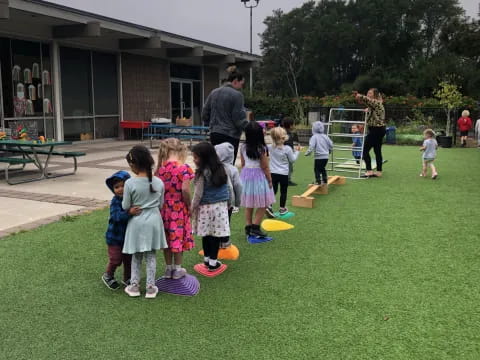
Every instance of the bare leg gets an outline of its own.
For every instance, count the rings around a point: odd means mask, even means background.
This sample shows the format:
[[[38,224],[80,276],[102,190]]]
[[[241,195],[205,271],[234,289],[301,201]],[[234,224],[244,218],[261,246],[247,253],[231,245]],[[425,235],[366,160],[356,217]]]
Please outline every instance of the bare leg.
[[[426,176],[427,172],[427,165],[426,161],[423,161],[422,170],[421,176],[422,175],[424,177]]]
[[[248,226],[252,225],[253,210],[255,210],[252,208],[245,208],[246,225]]]
[[[266,211],[266,208],[259,208],[256,210],[254,222],[255,225],[259,225],[263,219]]]
[[[171,250],[167,248],[168,249],[164,249],[163,252],[166,265],[172,265],[172,254]]]
[[[430,166],[432,174],[432,177],[439,175],[438,174],[436,170],[436,167],[435,167],[433,162],[430,162]]]
[[[173,253],[174,263],[176,265],[182,265],[183,255],[183,253],[181,252],[176,252],[178,253]]]

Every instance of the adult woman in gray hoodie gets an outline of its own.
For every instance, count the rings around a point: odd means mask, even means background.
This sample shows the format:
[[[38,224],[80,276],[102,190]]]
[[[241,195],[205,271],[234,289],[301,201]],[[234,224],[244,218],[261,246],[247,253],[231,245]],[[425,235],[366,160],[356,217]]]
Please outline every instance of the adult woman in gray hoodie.
[[[245,80],[242,74],[236,71],[232,71],[229,75],[227,83],[211,92],[207,99],[202,112],[202,120],[205,126],[210,126],[210,140],[213,146],[226,142],[232,144],[234,148],[233,164],[235,164],[241,135],[243,130],[248,123],[246,116],[246,111],[244,105],[244,97],[240,90],[243,87]]]

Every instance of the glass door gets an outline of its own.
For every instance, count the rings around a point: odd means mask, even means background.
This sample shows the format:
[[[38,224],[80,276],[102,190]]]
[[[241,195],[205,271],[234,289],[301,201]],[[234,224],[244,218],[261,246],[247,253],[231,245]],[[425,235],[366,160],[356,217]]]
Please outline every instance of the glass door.
[[[172,119],[175,123],[177,118],[191,118],[193,113],[193,85],[191,81],[176,80],[171,82],[171,93],[172,115]]]

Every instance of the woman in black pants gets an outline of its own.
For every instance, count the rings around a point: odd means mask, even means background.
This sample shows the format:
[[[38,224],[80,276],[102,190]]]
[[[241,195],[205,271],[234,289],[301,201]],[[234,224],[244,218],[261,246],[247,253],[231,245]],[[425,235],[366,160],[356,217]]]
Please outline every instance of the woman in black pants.
[[[367,112],[367,119],[368,133],[365,139],[364,145],[363,156],[366,166],[366,171],[365,176],[370,177],[382,177],[382,169],[383,159],[381,150],[383,139],[386,133],[385,120],[385,110],[382,97],[377,88],[373,88],[368,91],[366,96],[362,95],[355,91],[354,94],[356,100],[364,104],[368,107]],[[376,160],[377,172],[372,171],[370,152],[373,147]]]

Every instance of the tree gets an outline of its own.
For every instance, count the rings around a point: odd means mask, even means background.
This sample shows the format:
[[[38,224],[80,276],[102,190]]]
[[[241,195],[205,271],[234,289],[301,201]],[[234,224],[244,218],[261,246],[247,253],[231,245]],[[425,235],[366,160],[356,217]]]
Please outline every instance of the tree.
[[[446,130],[446,136],[450,136],[451,127],[451,114],[452,110],[458,107],[462,104],[462,95],[457,86],[447,81],[443,81],[439,83],[438,88],[434,91],[433,95],[438,99],[439,99],[440,103],[444,108],[446,112],[447,117]]]

